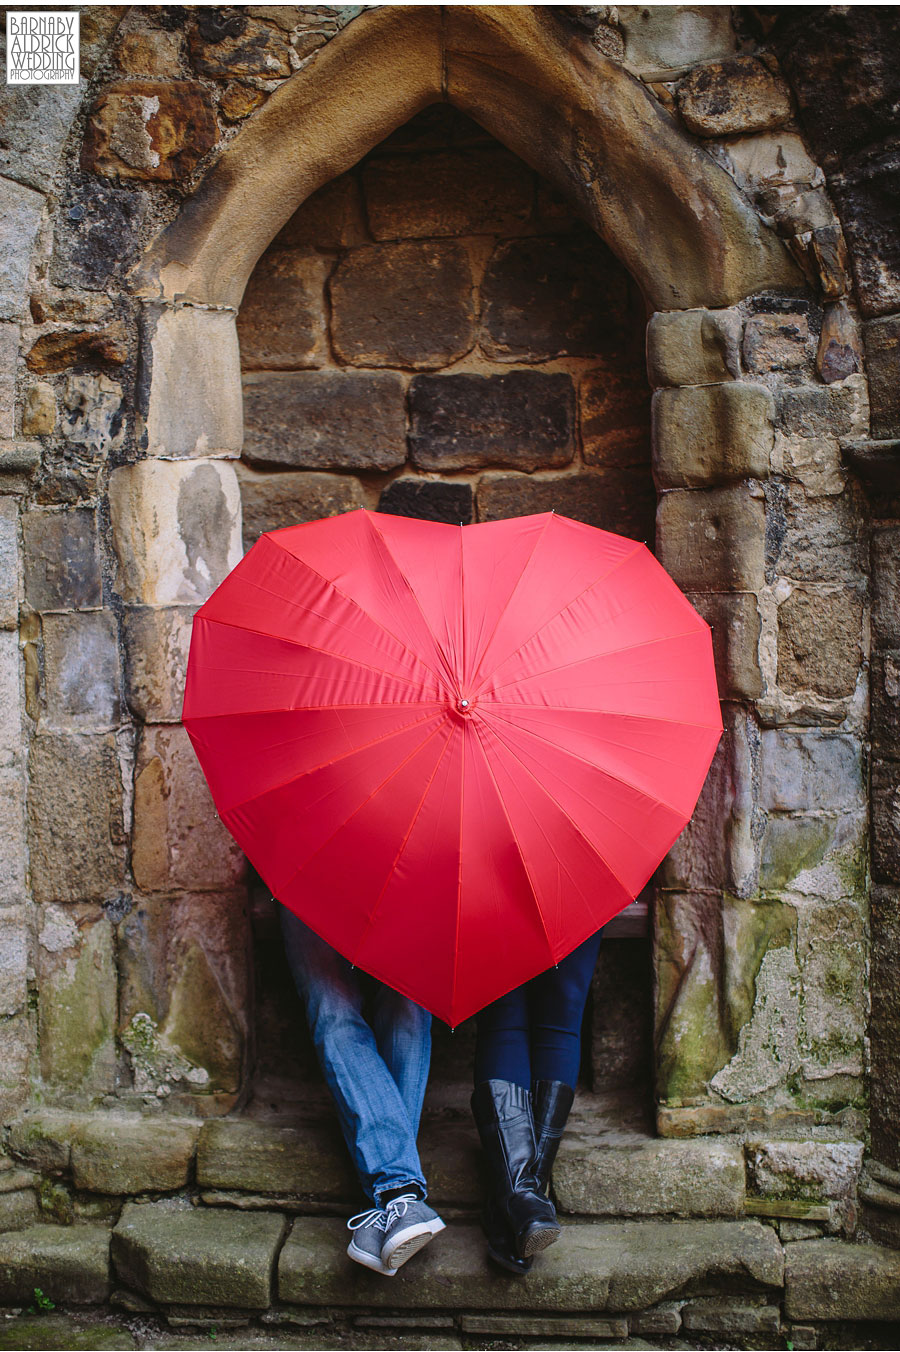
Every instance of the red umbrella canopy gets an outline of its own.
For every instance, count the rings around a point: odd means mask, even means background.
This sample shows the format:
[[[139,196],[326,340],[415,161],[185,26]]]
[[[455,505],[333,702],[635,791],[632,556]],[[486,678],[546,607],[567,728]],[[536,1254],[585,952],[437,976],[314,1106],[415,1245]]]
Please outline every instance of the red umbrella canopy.
[[[709,628],[643,544],[551,514],[458,527],[361,511],[264,534],[195,615],[182,716],[222,819],[276,897],[348,959],[453,1025],[563,957],[634,899],[690,818],[722,730]]]

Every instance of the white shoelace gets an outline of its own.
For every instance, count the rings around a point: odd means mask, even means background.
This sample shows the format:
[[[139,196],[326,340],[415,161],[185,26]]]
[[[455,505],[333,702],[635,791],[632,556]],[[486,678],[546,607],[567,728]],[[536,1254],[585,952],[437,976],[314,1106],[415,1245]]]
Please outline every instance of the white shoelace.
[[[386,1230],[388,1226],[394,1219],[404,1216],[410,1203],[415,1203],[418,1199],[415,1194],[404,1194],[389,1201],[384,1209],[376,1207],[357,1214],[347,1222],[347,1227],[352,1231],[368,1226],[372,1226]]]

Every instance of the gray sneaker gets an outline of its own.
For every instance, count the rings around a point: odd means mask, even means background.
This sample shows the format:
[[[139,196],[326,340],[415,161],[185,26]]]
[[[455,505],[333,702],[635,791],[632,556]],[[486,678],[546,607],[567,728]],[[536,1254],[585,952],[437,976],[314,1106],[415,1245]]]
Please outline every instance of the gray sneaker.
[[[410,1192],[388,1202],[384,1212],[387,1218],[380,1254],[380,1262],[393,1273],[444,1228],[445,1224],[433,1209]]]
[[[353,1235],[347,1249],[348,1256],[353,1260],[383,1275],[390,1276],[396,1275],[396,1269],[387,1267],[382,1260],[382,1251],[388,1220],[388,1214],[386,1210],[376,1207],[352,1217],[347,1224]]]

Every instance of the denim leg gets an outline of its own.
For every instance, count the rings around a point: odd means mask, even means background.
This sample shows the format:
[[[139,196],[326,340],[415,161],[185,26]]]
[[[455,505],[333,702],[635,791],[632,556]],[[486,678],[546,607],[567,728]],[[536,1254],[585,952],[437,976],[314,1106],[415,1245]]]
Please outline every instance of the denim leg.
[[[415,1129],[393,1075],[379,1052],[373,1030],[363,1014],[363,988],[360,975],[348,962],[284,906],[280,909],[288,961],[300,996],[305,1007],[310,1030],[321,1068],[335,1101],[342,1132],[364,1191],[377,1204],[382,1193],[412,1181],[418,1183],[424,1196],[426,1189],[415,1141]]]
[[[531,1077],[527,991],[527,982],[483,1008],[476,1016],[476,1042],[474,1072],[475,1085],[489,1079],[496,1079],[514,1082],[523,1088],[531,1089]]]
[[[374,994],[371,1021],[378,1050],[397,1086],[415,1136],[418,1132],[430,1066],[432,1017],[429,1012],[384,984],[378,983]]]
[[[597,959],[602,933],[602,928],[585,941],[558,964],[533,979],[527,984],[531,1030],[531,1069],[534,1080],[561,1081],[574,1089],[580,1068],[582,1022],[587,996]]]

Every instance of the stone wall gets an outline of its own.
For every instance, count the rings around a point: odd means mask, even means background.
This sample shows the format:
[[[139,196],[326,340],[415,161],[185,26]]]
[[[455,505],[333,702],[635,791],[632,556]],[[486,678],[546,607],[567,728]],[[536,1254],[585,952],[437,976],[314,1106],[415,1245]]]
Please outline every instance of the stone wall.
[[[893,291],[865,291],[863,257],[849,266],[836,200],[850,231],[845,184],[806,125],[807,85],[776,46],[725,7],[434,9],[382,8],[98,9],[83,13],[85,88],[46,99],[11,93],[2,185],[15,235],[3,252],[0,551],[13,562],[4,603],[4,823],[8,836],[2,916],[4,1110],[39,1092],[81,1106],[137,1095],[136,1107],[220,1112],[238,1101],[254,1052],[244,865],[218,824],[178,720],[191,614],[236,560],[260,528],[361,503],[464,520],[553,508],[643,537],[648,485],[633,287],[594,231],[629,269],[651,313],[647,339],[659,556],[714,626],[727,732],[693,822],[665,865],[655,923],[658,1127],[669,1134],[820,1123],[861,1130],[867,984],[865,751],[869,630],[867,504],[843,446],[882,465],[891,422]],[[884,735],[874,776],[878,927],[887,954],[894,925],[892,742]],[[876,639],[884,709],[892,698],[891,653],[892,515],[877,532]],[[891,1004],[875,991],[878,1027],[892,1028]],[[863,350],[874,394],[871,442]],[[440,107],[451,102],[493,135]]]

